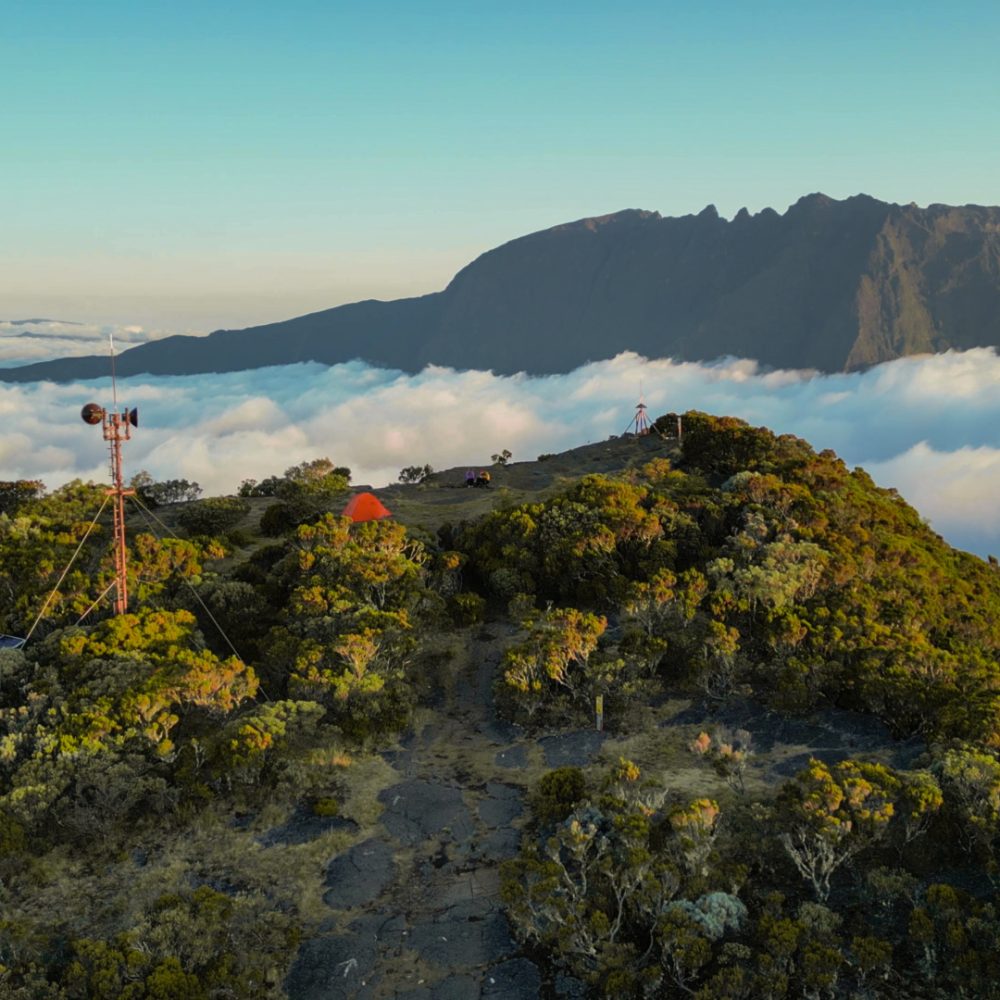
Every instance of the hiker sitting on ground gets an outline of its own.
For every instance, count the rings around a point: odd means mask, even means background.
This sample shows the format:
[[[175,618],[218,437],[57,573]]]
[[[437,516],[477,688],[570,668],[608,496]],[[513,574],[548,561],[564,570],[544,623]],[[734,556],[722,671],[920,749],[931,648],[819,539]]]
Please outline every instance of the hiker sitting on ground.
[[[475,474],[473,470],[469,469],[465,475],[465,485],[468,487],[474,486],[476,478]]]

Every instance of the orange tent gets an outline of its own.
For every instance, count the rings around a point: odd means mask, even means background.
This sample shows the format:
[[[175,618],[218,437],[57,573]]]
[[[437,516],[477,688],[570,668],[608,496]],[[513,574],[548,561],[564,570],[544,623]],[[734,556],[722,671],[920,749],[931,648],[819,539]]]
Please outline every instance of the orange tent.
[[[355,522],[361,522],[382,519],[392,516],[390,511],[371,493],[365,492],[353,496],[349,501],[342,512],[343,516],[349,516]]]

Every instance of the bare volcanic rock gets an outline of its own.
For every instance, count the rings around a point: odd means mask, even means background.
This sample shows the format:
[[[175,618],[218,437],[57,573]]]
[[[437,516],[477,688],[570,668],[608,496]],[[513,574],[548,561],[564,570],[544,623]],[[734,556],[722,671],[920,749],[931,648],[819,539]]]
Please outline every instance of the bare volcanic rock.
[[[333,859],[327,868],[326,883],[329,888],[324,895],[324,900],[331,908],[346,909],[361,906],[375,900],[391,881],[394,873],[393,853],[391,847],[383,842],[372,839],[354,846],[344,854]]]

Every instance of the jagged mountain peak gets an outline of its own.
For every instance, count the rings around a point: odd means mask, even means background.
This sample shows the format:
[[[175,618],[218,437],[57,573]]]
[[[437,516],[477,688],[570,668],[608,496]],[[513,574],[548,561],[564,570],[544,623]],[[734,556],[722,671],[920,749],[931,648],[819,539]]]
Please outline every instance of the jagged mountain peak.
[[[119,356],[119,374],[184,374],[310,361],[333,363],[355,359],[414,372],[427,364],[541,374],[563,371],[628,350],[648,356],[708,361],[727,354],[752,358],[765,365],[835,371],[863,367],[910,353],[1000,345],[1000,208],[898,205],[860,194],[839,201],[816,191],[799,199],[782,214],[768,207],[755,214],[742,208],[731,222],[720,217],[714,205],[678,218],[633,208],[581,219],[520,237],[484,253],[460,271],[444,291],[392,302],[369,300],[245,330],[222,330],[204,338],[172,337],[133,348]],[[0,372],[0,380],[93,378],[107,373],[105,356],[30,365]]]
[[[651,220],[655,221],[661,219],[660,213],[656,211],[630,208],[599,216],[587,217],[568,223],[556,225],[545,231],[554,232],[572,231],[581,229],[596,232],[605,227],[639,223]]]

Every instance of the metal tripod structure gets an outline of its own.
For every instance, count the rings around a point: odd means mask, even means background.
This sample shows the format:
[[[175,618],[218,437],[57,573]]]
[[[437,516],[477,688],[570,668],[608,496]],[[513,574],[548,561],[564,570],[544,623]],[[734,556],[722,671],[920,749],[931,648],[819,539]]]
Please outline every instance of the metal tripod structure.
[[[626,428],[624,433],[631,433],[637,436],[641,436],[648,435],[651,431],[651,425],[647,413],[647,407],[643,400],[641,393],[640,399],[636,407],[635,415],[630,423]]]

